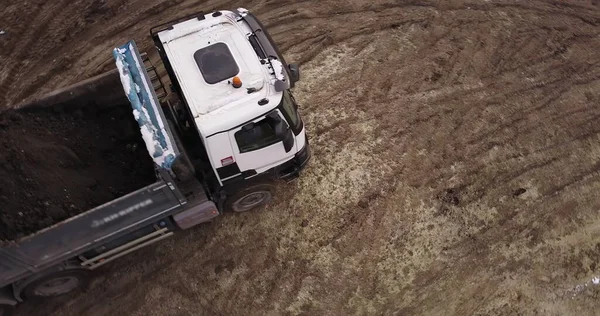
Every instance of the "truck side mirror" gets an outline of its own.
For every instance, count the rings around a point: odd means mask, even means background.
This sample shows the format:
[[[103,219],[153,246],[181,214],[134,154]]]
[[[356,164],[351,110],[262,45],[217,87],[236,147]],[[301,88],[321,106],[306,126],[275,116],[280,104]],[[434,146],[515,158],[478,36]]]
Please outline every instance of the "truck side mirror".
[[[288,127],[287,126],[285,134],[282,140],[283,142],[284,148],[286,153],[290,152],[294,145],[294,139],[293,134],[290,128]]]
[[[289,68],[291,84],[293,85],[300,80],[300,70],[298,64],[292,63],[293,64],[289,64],[288,67]]]
[[[292,132],[288,125],[277,115],[277,117],[275,120],[274,128],[276,137],[283,142],[284,148],[286,153],[290,151],[294,145],[294,137]],[[273,118],[275,116],[269,116]]]

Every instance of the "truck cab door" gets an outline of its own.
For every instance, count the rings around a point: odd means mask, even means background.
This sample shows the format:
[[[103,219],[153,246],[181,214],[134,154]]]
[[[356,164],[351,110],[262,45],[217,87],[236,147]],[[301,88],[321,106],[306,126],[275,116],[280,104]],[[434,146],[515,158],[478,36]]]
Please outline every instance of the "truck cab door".
[[[229,133],[230,140],[233,145],[233,150],[236,162],[241,172],[250,171],[255,171],[258,175],[293,158],[297,151],[296,144],[296,140],[289,126],[279,110],[274,110],[268,114],[231,131]]]

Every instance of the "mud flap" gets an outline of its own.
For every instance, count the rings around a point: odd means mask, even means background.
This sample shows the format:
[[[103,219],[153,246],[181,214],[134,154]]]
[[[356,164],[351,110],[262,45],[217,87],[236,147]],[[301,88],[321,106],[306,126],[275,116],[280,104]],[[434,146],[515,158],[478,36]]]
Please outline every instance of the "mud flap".
[[[140,130],[148,151],[153,160],[159,167],[170,170],[174,162],[179,155],[179,151],[173,138],[158,99],[135,42],[132,40],[125,44],[114,49],[113,53],[120,76],[121,81],[124,90],[131,104],[133,110],[133,114],[140,127]]]

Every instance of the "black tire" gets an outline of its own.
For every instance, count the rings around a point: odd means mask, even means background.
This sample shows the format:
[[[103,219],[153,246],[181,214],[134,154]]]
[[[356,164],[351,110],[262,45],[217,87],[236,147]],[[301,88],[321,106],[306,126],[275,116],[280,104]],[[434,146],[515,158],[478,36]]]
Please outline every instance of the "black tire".
[[[226,209],[235,212],[244,212],[249,211],[257,207],[268,204],[272,199],[275,194],[276,187],[271,184],[256,184],[251,186],[234,193],[234,194],[227,198],[226,205]]]
[[[32,282],[25,287],[22,293],[25,298],[33,300],[37,300],[64,295],[84,288],[89,284],[90,278],[90,271],[82,269],[74,269],[55,272],[42,277]]]
[[[6,305],[0,304],[0,316],[11,316],[14,314],[15,308],[14,306],[10,305]]]

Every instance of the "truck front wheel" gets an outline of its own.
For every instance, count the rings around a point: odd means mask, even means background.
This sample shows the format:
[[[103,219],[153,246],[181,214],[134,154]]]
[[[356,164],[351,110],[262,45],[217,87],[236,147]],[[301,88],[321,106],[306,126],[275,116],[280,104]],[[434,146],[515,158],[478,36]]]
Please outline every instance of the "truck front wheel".
[[[227,204],[226,208],[235,212],[245,212],[260,206],[268,204],[273,198],[275,191],[275,186],[271,184],[257,184],[241,190],[235,193],[227,199]]]
[[[28,299],[40,299],[58,296],[72,292],[78,289],[84,288],[88,284],[90,277],[90,273],[88,270],[80,269],[76,269],[72,270],[64,270],[53,273],[40,278],[27,285],[23,291],[23,295]]]
[[[0,304],[0,316],[12,316],[15,310],[14,306],[10,305],[4,305]]]

